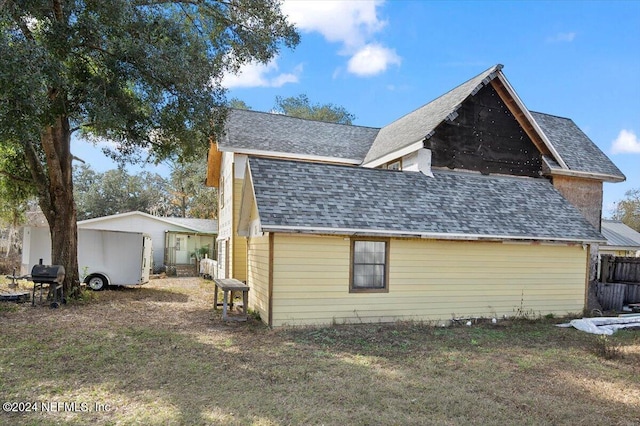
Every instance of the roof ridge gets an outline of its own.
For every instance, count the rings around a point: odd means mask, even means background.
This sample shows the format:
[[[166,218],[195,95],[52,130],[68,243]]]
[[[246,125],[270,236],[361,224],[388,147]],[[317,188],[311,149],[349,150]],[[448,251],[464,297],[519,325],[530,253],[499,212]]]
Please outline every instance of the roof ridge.
[[[439,99],[443,97],[456,90],[462,86],[468,83],[472,80],[494,68],[496,69],[492,72],[501,71],[504,66],[498,63],[477,74],[444,93],[434,98],[420,106],[407,113],[387,124],[383,128],[402,119],[403,118],[417,111]]]
[[[384,126],[380,130],[364,159],[364,163],[374,162],[430,136],[438,125],[449,118],[455,118],[455,114],[466,99],[475,94],[497,76],[503,68],[503,64],[496,64],[458,85],[427,103]],[[400,125],[405,130],[398,130]],[[397,137],[400,132],[401,136]]]

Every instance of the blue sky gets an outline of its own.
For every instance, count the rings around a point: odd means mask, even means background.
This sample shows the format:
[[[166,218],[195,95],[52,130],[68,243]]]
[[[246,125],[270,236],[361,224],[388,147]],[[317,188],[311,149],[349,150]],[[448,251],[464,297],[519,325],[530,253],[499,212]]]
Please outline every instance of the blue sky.
[[[284,1],[283,8],[302,33],[301,42],[295,50],[284,50],[268,65],[251,64],[238,75],[225,78],[230,97],[240,98],[255,110],[270,111],[276,98],[306,94],[313,103],[331,103],[343,106],[357,117],[354,124],[381,127],[425,104],[498,62],[504,65],[503,72],[527,107],[532,110],[570,118],[611,158],[627,177],[626,183],[605,184],[604,215],[609,216],[611,207],[631,188],[640,188],[640,2],[559,2],[533,2],[355,1]],[[94,169],[102,171],[114,166],[96,150],[78,141],[73,144],[74,154],[88,161]],[[166,168],[161,167],[157,171],[166,174]]]

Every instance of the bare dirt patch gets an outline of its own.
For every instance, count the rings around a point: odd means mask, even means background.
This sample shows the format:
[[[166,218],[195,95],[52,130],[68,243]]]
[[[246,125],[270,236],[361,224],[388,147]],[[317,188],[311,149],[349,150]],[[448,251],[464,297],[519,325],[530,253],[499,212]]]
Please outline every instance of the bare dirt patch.
[[[598,338],[570,329],[555,328],[552,321],[518,321],[469,327],[433,328],[419,323],[380,324],[270,330],[252,316],[247,323],[222,323],[219,311],[213,312],[213,283],[202,279],[158,279],[140,288],[110,290],[89,295],[84,302],[74,302],[57,309],[10,304],[0,304],[0,400],[16,404],[0,415],[0,424],[195,424],[268,425],[311,424],[339,425],[400,424],[634,424],[640,417],[640,338],[638,332],[620,332],[610,338],[619,355],[609,360],[598,353],[603,344]]]

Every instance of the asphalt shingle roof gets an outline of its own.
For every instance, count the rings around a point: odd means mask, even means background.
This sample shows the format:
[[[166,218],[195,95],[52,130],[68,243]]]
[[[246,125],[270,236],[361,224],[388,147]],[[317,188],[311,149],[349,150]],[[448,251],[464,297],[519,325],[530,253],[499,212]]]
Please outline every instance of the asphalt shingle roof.
[[[422,140],[450,115],[456,111],[465,99],[474,94],[493,79],[503,67],[499,64],[492,67],[429,103],[391,123],[381,129],[366,156],[364,163],[370,162]]]
[[[577,171],[609,175],[624,179],[624,175],[612,162],[571,119],[531,111],[531,114],[569,168],[570,170]]]
[[[336,159],[355,164],[368,163],[420,141],[432,133],[437,126],[453,114],[467,98],[489,83],[501,72],[502,65],[498,64],[488,69],[433,101],[382,128],[355,126],[301,119],[283,115],[245,110],[230,109],[227,119],[224,134],[218,145],[221,149],[246,150],[251,153],[266,152],[277,154],[289,154],[295,158],[322,157],[328,159]],[[612,177],[616,180],[624,180],[625,176],[611,161],[576,125],[571,119],[531,111],[532,116],[571,171],[594,173]],[[564,170],[555,160],[547,157],[547,162],[552,170]]]
[[[607,240],[606,245],[610,246],[636,248],[640,251],[640,234],[620,221],[608,220],[603,220],[601,224],[601,231],[603,235]]]
[[[239,110],[231,109],[226,120],[225,134],[219,144],[220,148],[232,148],[325,157],[351,160],[362,162],[379,130],[374,128],[315,121],[275,114],[245,110]]]
[[[569,202],[564,199],[546,179],[516,178],[434,170],[434,179],[418,173],[261,158],[250,158],[249,162],[260,220],[264,231],[295,228],[302,232],[317,232],[321,230],[361,230],[373,234],[397,233],[405,235],[427,235],[445,238],[449,236],[499,237],[521,239],[588,241],[604,241],[602,237]]]

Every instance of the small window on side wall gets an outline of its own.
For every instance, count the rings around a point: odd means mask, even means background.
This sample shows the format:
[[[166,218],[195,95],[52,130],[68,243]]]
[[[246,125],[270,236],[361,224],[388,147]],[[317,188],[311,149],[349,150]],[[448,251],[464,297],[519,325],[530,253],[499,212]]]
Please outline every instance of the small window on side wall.
[[[351,240],[351,265],[350,292],[388,292],[388,240]]]
[[[390,170],[400,170],[402,169],[402,165],[401,160],[399,160],[388,164],[387,167]]]

